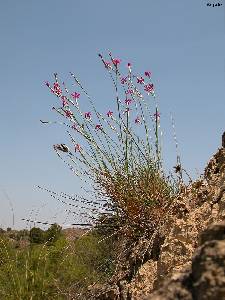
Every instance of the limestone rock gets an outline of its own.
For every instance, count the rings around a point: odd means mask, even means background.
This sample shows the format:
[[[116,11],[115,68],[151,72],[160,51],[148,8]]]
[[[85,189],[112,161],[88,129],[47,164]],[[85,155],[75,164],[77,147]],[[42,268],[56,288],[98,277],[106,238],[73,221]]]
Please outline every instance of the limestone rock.
[[[219,300],[225,299],[225,241],[224,237],[225,227],[225,222],[211,226],[201,234],[201,240],[204,244],[198,248],[195,253],[192,260],[191,267],[187,268],[183,272],[174,274],[172,277],[163,283],[162,287],[147,297],[143,296],[138,299],[147,300],[176,300],[180,299],[189,300]],[[206,236],[208,240],[205,240]]]

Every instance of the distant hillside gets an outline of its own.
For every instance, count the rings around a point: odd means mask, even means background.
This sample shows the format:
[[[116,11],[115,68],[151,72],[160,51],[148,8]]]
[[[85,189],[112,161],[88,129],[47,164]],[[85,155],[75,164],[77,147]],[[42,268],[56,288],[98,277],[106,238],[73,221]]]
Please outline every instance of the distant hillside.
[[[86,229],[78,228],[67,228],[62,230],[63,235],[65,235],[68,240],[75,240],[87,232],[87,230]]]

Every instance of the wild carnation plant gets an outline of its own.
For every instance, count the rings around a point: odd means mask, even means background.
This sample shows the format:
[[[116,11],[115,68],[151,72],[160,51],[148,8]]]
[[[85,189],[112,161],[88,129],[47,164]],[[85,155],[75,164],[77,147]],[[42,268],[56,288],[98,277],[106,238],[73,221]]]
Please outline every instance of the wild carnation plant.
[[[166,176],[163,169],[161,141],[160,114],[151,72],[147,70],[137,76],[134,72],[131,63],[126,64],[126,73],[124,74],[121,60],[114,57],[109,52],[107,60],[99,53],[99,57],[112,82],[115,93],[115,98],[107,111],[98,111],[93,100],[75,74],[70,73],[71,77],[76,88],[70,91],[66,84],[59,80],[57,73],[54,74],[54,81],[51,85],[49,81],[45,83],[52,94],[56,96],[59,104],[52,109],[59,114],[65,121],[61,122],[40,121],[47,124],[58,123],[66,126],[71,145],[60,144],[54,145],[54,149],[59,157],[64,161],[75,174],[86,181],[91,179],[96,195],[96,199],[101,198],[95,202],[80,197],[80,202],[94,205],[94,210],[101,212],[93,220],[107,224],[117,230],[125,230],[126,234],[143,233],[148,227],[151,232],[163,215],[167,206],[171,203],[176,193],[176,183]],[[80,103],[85,101],[86,110],[82,110]],[[111,218],[111,222],[106,222],[109,218]]]

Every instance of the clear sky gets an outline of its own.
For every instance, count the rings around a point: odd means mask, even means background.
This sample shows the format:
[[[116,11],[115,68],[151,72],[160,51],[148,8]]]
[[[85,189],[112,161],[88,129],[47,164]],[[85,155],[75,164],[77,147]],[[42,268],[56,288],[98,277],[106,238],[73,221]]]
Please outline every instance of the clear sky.
[[[106,73],[97,56],[99,52],[106,53],[109,48],[116,57],[120,57],[123,63],[132,62],[137,72],[151,70],[161,108],[162,126],[165,133],[164,140],[164,152],[169,168],[175,164],[175,149],[169,116],[170,111],[174,115],[179,146],[184,167],[196,178],[196,170],[201,174],[207,162],[221,144],[221,136],[225,128],[225,91],[224,87],[225,73],[225,2],[221,0],[222,7],[205,6],[210,1],[202,0],[156,0],[125,1],[92,0],[38,1],[32,0],[8,1],[1,1],[0,10],[0,79],[1,86],[0,127],[1,142],[0,153],[0,227],[12,226],[12,206],[15,214],[15,227],[23,227],[27,225],[19,219],[32,215],[34,219],[64,222],[66,217],[64,206],[53,199],[46,193],[34,187],[41,185],[56,191],[62,191],[70,193],[79,193],[82,185],[55,154],[51,145],[58,143],[66,142],[65,132],[57,126],[44,126],[38,121],[42,119],[53,120],[57,117],[51,109],[56,99],[50,94],[42,82],[51,79],[52,73],[57,71],[67,82],[69,71],[76,72],[90,92],[95,97],[97,106],[107,108],[111,100],[111,87]],[[65,222],[73,222],[72,215]]]

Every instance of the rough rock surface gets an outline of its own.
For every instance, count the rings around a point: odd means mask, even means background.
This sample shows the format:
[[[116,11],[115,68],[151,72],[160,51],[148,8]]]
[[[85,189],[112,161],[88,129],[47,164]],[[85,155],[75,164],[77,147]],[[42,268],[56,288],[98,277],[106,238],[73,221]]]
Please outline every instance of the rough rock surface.
[[[140,264],[140,259],[136,259],[136,270],[128,272],[120,272],[116,279],[106,286],[97,288],[98,291],[92,299],[123,299],[121,300],[154,299],[158,300],[167,299],[225,299],[225,267],[224,263],[225,259],[225,224],[220,223],[225,220],[225,149],[221,148],[212,158],[209,163],[202,178],[185,187],[184,190],[168,209],[168,213],[163,218],[152,237],[151,241],[144,241],[148,246],[145,250],[145,257]],[[139,245],[135,245],[131,252],[133,253],[133,263],[138,255],[134,255],[135,251],[143,246],[143,240]]]
[[[180,273],[174,274],[170,279],[163,283],[162,287],[147,297],[141,299],[149,300],[184,299],[214,300],[225,299],[225,225],[225,221],[223,223],[212,225],[200,235],[202,245],[196,250],[192,260],[191,267]]]
[[[160,250],[160,254],[154,269],[145,267],[145,263],[140,269],[140,273],[144,268],[145,270],[141,280],[146,283],[145,279],[149,278],[149,273],[154,274],[151,280],[147,280],[147,284],[145,284],[141,287],[135,283],[135,277],[132,281],[129,287],[131,294],[131,299],[140,299],[149,294],[154,290],[159,288],[164,280],[169,278],[174,274],[190,267],[193,254],[195,250],[201,243],[201,239],[205,239],[208,234],[200,235],[208,226],[225,220],[225,149],[221,148],[213,157],[206,168],[203,177],[189,186],[179,197],[174,203],[171,212],[162,227],[160,234],[166,236]],[[151,265],[149,260],[147,264]],[[180,299],[187,299],[185,298],[177,298]],[[212,231],[210,234],[214,234]]]

